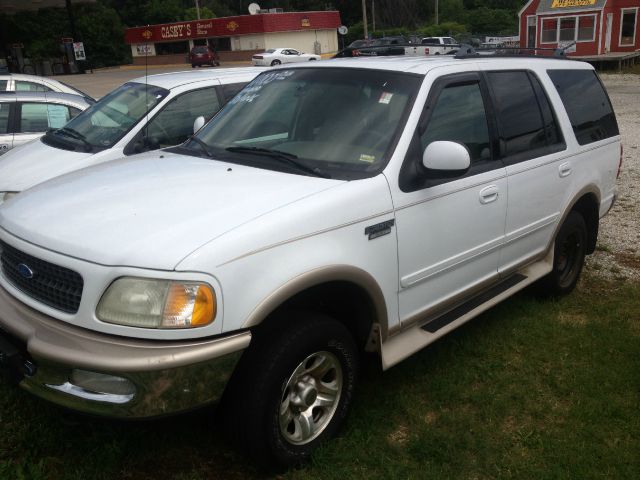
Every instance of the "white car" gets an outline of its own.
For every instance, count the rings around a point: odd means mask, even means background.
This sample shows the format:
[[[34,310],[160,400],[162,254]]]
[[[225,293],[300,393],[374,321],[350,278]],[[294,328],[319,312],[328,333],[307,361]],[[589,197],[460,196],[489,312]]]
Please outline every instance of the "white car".
[[[34,187],[0,205],[0,352],[27,391],[72,409],[115,417],[143,417],[187,410],[223,398],[224,420],[235,440],[255,460],[291,466],[310,456],[316,447],[339,431],[354,400],[360,362],[374,362],[386,370],[533,282],[552,295],[567,294],[576,286],[586,255],[595,251],[599,220],[613,206],[622,158],[619,130],[609,99],[592,66],[578,61],[545,58],[494,58],[470,56],[461,59],[447,56],[344,59],[265,70],[189,141],[179,146],[74,172]]]
[[[264,52],[253,55],[252,58],[253,65],[258,66],[274,66],[282,64],[309,61],[316,61],[321,59],[321,55],[303,53],[291,48],[279,48],[277,49],[269,49]]]
[[[210,118],[232,97],[262,70],[250,67],[211,70],[178,72],[141,77],[126,83],[100,99],[90,110],[74,118],[61,129],[50,131],[39,140],[15,149],[0,157],[0,204],[9,191],[9,196],[49,179],[74,170],[126,156],[182,143],[194,130],[194,121],[200,117]]]
[[[85,97],[92,102],[96,100],[80,90],[65,83],[51,78],[25,74],[0,74],[0,92],[6,91],[29,92],[51,92],[68,93]]]

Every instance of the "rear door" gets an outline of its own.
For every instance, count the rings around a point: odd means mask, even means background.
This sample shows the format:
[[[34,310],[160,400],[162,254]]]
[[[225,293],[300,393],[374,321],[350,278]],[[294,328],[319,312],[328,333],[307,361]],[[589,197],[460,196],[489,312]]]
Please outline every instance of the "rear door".
[[[507,274],[544,253],[560,216],[565,192],[570,190],[571,167],[566,155],[566,145],[554,111],[539,78],[533,71],[524,70],[485,71],[496,114],[499,137],[500,156],[506,167],[508,182],[509,205],[506,218],[505,244],[501,252],[499,272]]]

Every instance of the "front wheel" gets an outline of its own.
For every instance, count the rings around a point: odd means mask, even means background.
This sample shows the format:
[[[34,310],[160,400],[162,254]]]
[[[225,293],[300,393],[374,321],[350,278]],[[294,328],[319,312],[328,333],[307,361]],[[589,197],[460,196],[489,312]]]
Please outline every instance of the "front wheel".
[[[345,420],[352,403],[358,368],[357,350],[349,331],[340,323],[326,316],[309,312],[300,312],[278,322],[278,328],[254,337],[255,342],[246,353],[237,372],[239,378],[234,378],[230,401],[232,434],[238,444],[248,451],[249,455],[264,466],[290,467],[308,459],[319,444],[335,435]]]
[[[575,287],[579,279],[585,259],[587,242],[587,228],[583,216],[575,211],[571,211],[557,234],[554,244],[554,255],[553,270],[546,276],[541,279],[539,285],[539,293],[550,296],[558,296],[570,293]]]

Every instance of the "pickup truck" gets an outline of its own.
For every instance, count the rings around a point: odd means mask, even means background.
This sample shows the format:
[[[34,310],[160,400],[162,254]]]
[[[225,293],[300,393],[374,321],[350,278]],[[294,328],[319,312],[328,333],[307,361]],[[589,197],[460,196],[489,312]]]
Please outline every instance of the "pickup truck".
[[[335,57],[382,56],[396,56],[400,55],[413,56],[421,56],[453,54],[457,52],[460,46],[452,37],[427,37],[422,39],[420,43],[412,43],[396,41],[390,41],[385,38],[372,41],[359,45],[355,42],[345,49],[337,53]]]
[[[459,45],[457,41],[451,37],[426,37],[421,40],[420,46],[427,49],[424,53],[428,55],[444,55],[453,52],[457,51]]]

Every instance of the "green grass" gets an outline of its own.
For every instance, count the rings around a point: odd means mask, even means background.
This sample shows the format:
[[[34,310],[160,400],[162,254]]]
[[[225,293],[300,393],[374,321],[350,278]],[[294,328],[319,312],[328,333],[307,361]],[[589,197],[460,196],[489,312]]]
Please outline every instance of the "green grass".
[[[501,478],[539,479],[640,478],[640,283],[610,283],[593,278],[585,279],[574,294],[559,301],[540,301],[525,292],[505,302],[387,372],[371,367],[364,370],[352,414],[342,436],[321,449],[310,464],[277,477],[285,479],[478,479]],[[0,387],[0,479],[174,479],[178,480],[263,478],[239,455],[228,449],[209,412],[147,422],[119,422],[98,420],[62,410],[3,383]]]

